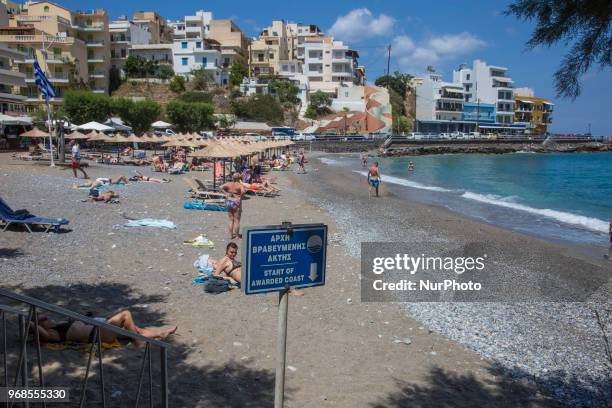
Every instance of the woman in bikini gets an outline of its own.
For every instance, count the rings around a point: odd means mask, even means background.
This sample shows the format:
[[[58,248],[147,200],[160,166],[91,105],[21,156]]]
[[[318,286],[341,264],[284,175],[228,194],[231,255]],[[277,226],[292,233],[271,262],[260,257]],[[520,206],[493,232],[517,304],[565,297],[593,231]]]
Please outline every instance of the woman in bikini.
[[[172,180],[167,179],[163,179],[153,178],[148,176],[144,176],[141,172],[137,171],[136,170],[136,175],[129,180],[138,181],[139,181],[155,183],[168,183]]]
[[[231,242],[227,244],[225,256],[221,260],[216,263],[213,273],[214,277],[230,281],[231,284],[241,283],[241,263],[235,259],[238,251],[237,243]],[[222,275],[223,272],[226,276]]]
[[[58,323],[51,320],[47,317],[41,316],[38,321],[38,329],[41,341],[53,343],[68,341],[78,343],[93,343],[95,331],[93,326],[77,320],[69,320],[65,322]],[[172,334],[177,330],[177,326],[172,326],[167,329],[151,328],[141,328],[136,325],[131,314],[127,309],[114,315],[107,319],[96,318],[96,320],[102,320],[109,324],[152,339],[162,339]],[[120,339],[129,339],[113,332],[101,329],[100,333],[102,342],[108,343],[112,343]],[[144,342],[137,340],[131,340],[136,346],[141,347]],[[30,328],[33,334],[36,327],[33,326]]]
[[[226,195],[225,204],[228,211],[230,222],[230,233],[231,239],[242,238],[240,231],[240,222],[242,207],[242,197],[245,191],[241,181],[242,181],[240,173],[234,173],[232,177],[232,181],[222,185],[220,189]]]

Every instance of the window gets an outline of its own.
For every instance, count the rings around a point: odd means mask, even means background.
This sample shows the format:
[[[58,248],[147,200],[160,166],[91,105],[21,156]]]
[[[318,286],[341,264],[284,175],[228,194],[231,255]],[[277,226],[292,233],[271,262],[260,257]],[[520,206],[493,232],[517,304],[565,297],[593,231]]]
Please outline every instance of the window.
[[[264,60],[264,54],[260,54],[262,53],[258,54],[258,60],[259,62],[263,62]]]
[[[196,48],[200,48],[202,47],[202,43],[200,42],[196,42]]]
[[[188,43],[186,42],[182,42],[181,44],[181,48],[183,49],[187,49],[188,47]]]
[[[188,64],[188,59],[187,57],[183,57],[181,60],[181,65],[183,66],[187,66]]]
[[[121,49],[121,56],[122,58],[126,58],[126,49]]]
[[[274,53],[270,53],[269,56],[270,59],[274,59]]]
[[[202,57],[202,63],[205,67],[207,64],[207,57]]]
[[[54,58],[60,58],[61,56],[61,48],[53,48],[53,54]]]
[[[466,80],[468,80],[469,82],[470,78],[470,74],[466,74]]]
[[[49,6],[45,6],[44,8],[44,12],[46,13],[49,12],[50,8],[49,10]]]

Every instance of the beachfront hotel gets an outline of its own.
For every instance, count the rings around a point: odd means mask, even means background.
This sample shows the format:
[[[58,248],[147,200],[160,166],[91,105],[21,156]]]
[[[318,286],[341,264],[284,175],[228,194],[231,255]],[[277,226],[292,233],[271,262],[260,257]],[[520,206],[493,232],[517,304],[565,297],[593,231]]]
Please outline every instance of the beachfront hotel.
[[[525,125],[529,133],[540,134],[544,134],[548,131],[548,127],[552,122],[552,117],[554,106],[548,99],[535,96],[534,90],[530,88],[516,88],[514,91],[514,97],[516,102],[515,107],[515,112],[514,123]]]

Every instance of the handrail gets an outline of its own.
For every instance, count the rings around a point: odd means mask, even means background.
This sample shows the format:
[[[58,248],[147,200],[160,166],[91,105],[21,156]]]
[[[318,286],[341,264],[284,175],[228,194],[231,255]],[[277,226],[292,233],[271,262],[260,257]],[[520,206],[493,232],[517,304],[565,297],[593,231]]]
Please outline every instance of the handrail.
[[[25,316],[29,315],[28,314],[27,312],[13,307],[1,304],[0,305],[0,310],[14,314]]]
[[[7,290],[0,288],[0,295],[14,300],[32,305],[45,310],[72,318],[93,326],[98,327],[107,331],[113,332],[119,335],[141,341],[150,343],[159,347],[166,349],[170,347],[169,344],[158,340],[149,338],[141,335],[95,319],[80,314],[61,307],[50,304],[31,297],[7,291]]]

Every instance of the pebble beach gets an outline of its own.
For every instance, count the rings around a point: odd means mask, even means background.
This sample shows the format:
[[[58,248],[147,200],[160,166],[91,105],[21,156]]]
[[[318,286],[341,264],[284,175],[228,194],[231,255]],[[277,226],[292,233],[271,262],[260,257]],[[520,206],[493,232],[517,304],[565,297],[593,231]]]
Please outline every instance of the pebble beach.
[[[360,241],[451,241],[459,246],[476,236],[515,261],[499,266],[536,274],[545,267],[581,269],[610,274],[609,264],[569,248],[462,218],[441,208],[405,201],[387,192],[377,201],[368,199],[363,178],[328,167],[313,155],[306,176],[291,171],[275,173],[281,193],[277,198],[253,197],[244,203],[242,226],[322,222],[330,226],[326,286],[304,290],[304,296],[290,298],[286,405],[291,407],[516,406],[546,407],[567,406],[609,407],[611,374],[600,327],[593,316],[593,310],[610,310],[610,299],[605,292],[590,303],[566,304],[369,303],[360,301]],[[188,193],[184,177],[210,178],[210,172],[171,176],[168,184],[132,183],[112,189],[119,194],[119,204],[84,202],[88,190],[77,189],[70,170],[15,160],[8,154],[0,154],[0,196],[14,208],[26,208],[36,214],[70,219],[67,233],[28,233],[14,228],[0,234],[0,279],[3,287],[84,313],[105,316],[125,307],[133,311],[136,320],[151,325],[179,325],[176,334],[170,337],[170,406],[269,407],[273,401],[277,314],[277,295],[246,296],[237,290],[212,296],[190,281],[198,275],[193,263],[203,253],[220,259],[228,242],[227,213],[182,209]],[[128,385],[137,375],[141,351],[129,347],[105,352],[118,362],[108,385],[116,406],[130,405]],[[76,379],[85,357],[77,351],[42,350],[51,369],[68,371]],[[91,164],[87,171],[91,177],[131,176],[137,169],[155,178],[148,168]],[[173,221],[176,229],[126,228],[127,218],[152,218]],[[182,242],[203,235],[214,242],[213,248],[186,246]],[[94,389],[88,398],[99,398]]]

